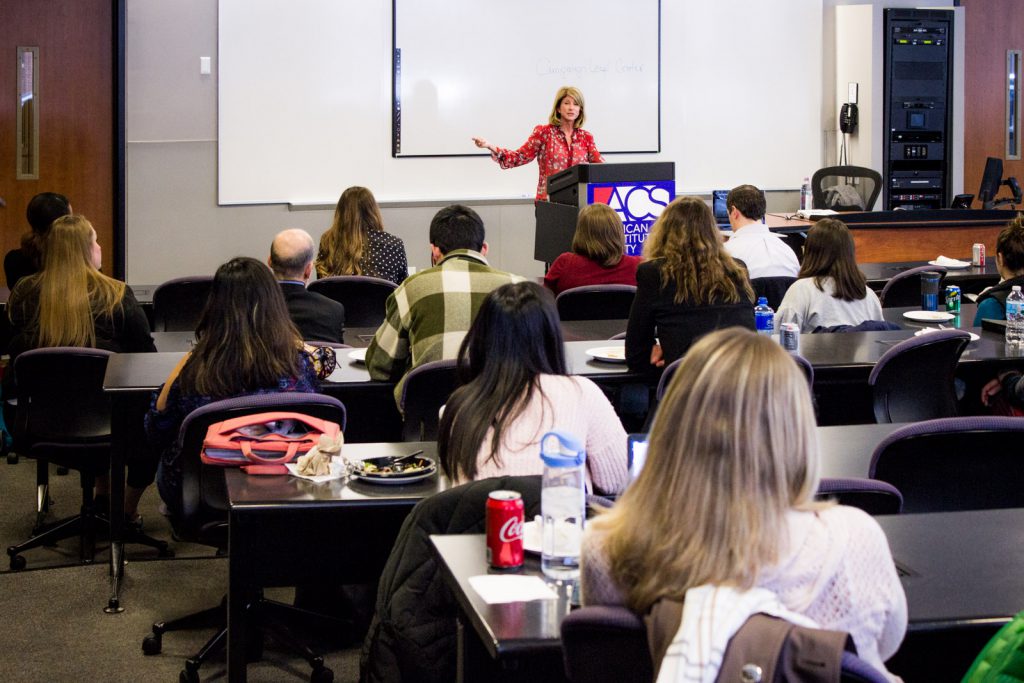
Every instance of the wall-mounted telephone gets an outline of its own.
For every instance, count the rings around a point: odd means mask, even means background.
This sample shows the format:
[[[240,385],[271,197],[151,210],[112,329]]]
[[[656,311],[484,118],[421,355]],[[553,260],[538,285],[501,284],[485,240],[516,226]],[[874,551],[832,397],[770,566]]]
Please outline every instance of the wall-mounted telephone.
[[[843,134],[851,134],[855,132],[857,126],[859,113],[857,105],[852,103],[846,103],[842,105],[840,116],[840,129]]]

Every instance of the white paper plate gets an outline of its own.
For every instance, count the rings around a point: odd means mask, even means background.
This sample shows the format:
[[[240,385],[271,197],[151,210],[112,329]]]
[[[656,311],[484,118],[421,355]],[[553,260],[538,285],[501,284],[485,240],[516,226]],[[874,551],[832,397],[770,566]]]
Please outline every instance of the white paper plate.
[[[904,317],[911,320],[926,322],[943,322],[951,320],[955,317],[953,314],[942,311],[933,311],[913,310],[902,313]]]
[[[926,327],[922,329],[915,332],[915,336],[921,336],[921,335],[939,331],[939,328]],[[977,341],[981,337],[977,334],[969,331],[968,332],[971,341]]]
[[[608,346],[606,347],[599,347],[585,350],[585,353],[593,359],[613,363],[625,363],[626,361],[624,346]]]
[[[367,350],[366,348],[357,348],[359,349],[354,349],[348,353],[348,358],[352,361],[359,363],[365,363],[365,359]]]
[[[525,552],[539,555],[542,551],[542,536],[541,523],[538,516],[535,520],[524,522],[523,529],[523,547]]]
[[[956,270],[969,268],[973,265],[969,262],[962,262],[959,264],[955,263],[941,262],[936,260],[928,261],[928,265],[943,267],[949,270]]]

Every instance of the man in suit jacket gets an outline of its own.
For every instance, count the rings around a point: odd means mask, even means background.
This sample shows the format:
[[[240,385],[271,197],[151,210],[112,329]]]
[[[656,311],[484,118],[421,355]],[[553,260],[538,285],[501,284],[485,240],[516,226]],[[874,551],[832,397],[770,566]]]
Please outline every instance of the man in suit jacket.
[[[314,259],[316,254],[314,240],[306,231],[299,229],[288,229],[279,233],[273,241],[268,263],[280,284],[285,297],[289,312],[305,341],[343,342],[344,324],[344,308],[341,303],[317,293],[308,291],[306,287],[312,275]]]

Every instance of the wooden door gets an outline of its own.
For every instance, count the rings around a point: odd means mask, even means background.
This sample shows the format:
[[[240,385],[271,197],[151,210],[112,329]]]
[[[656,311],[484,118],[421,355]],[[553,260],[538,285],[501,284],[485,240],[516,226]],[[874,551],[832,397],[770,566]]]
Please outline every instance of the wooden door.
[[[25,217],[25,207],[33,195],[47,190],[67,195],[75,212],[85,215],[94,225],[103,251],[104,272],[113,274],[114,168],[114,86],[116,73],[113,44],[114,3],[109,0],[0,0],[0,194],[7,206],[0,209],[0,255],[19,246],[21,236],[29,229]],[[38,179],[17,179],[17,47],[38,47]]]
[[[1006,106],[1006,50],[1024,50],[1024,4],[1019,0],[960,0],[965,9],[965,147],[964,192],[977,195],[987,156],[1003,159],[1003,177],[1015,177],[1024,184],[1024,160],[1005,160]],[[1010,197],[1010,189],[1003,187],[999,197]],[[975,208],[981,208],[976,201]]]

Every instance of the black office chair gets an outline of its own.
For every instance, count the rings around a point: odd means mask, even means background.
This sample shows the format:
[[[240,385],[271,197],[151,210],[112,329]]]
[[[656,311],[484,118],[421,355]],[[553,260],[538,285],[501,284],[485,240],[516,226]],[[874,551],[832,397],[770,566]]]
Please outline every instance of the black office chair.
[[[811,181],[814,209],[831,209],[839,212],[856,211],[871,211],[881,191],[882,179],[878,172],[868,168],[853,166],[834,166],[820,169],[813,174]]]
[[[954,383],[956,369],[960,357],[971,340],[968,332],[954,329],[937,331],[907,339],[893,346],[882,355],[869,375],[868,383],[872,390],[875,418],[878,423],[912,422],[957,415],[957,404]]]
[[[943,284],[947,271],[945,267],[928,265],[911,268],[898,274],[886,282],[879,294],[879,298],[883,308],[890,307],[921,306],[921,274],[927,272],[939,273],[938,293],[941,298],[943,290]]]
[[[196,328],[207,301],[213,280],[211,276],[191,276],[169,280],[158,286],[153,292],[153,332],[171,331],[192,331]]]
[[[868,476],[893,484],[901,491],[904,501],[904,511],[910,513],[1024,507],[1024,470],[1021,466],[1021,445],[1024,434],[1024,420],[1016,417],[977,416],[945,418],[925,421],[901,427],[882,440],[874,450]]]
[[[564,321],[585,320],[611,320],[628,318],[636,290],[634,285],[606,284],[578,287],[565,290],[556,297],[556,304],[560,319]]]
[[[347,327],[378,327],[385,319],[385,305],[388,297],[398,286],[393,282],[376,277],[354,276],[336,276],[319,279],[309,284],[308,289],[340,302],[345,306],[345,321]]]
[[[183,509],[181,517],[172,521],[177,538],[210,546],[222,551],[226,548],[228,533],[228,508],[223,468],[202,464],[199,456],[208,428],[215,423],[241,416],[274,411],[295,412],[338,423],[344,430],[346,419],[345,407],[335,398],[318,394],[298,393],[276,393],[233,398],[214,402],[193,411],[184,420],[179,430],[178,442],[183,473],[182,487]],[[199,683],[198,669],[211,655],[223,649],[227,640],[226,598],[218,606],[166,622],[153,623],[151,634],[143,638],[142,649],[146,655],[156,655],[162,650],[162,635],[169,631],[191,629],[213,622],[217,625],[217,632],[196,655],[187,659],[180,677],[181,683]],[[287,622],[319,615],[266,599],[261,594],[254,597],[247,609],[263,626],[273,630],[276,638],[304,657],[312,668],[311,683],[330,683],[334,673],[323,665],[323,658],[301,643],[292,635]],[[257,659],[262,650],[262,640],[252,640],[250,656]]]
[[[11,570],[25,568],[24,551],[76,536],[80,539],[80,561],[91,562],[94,556],[97,530],[109,530],[108,510],[96,509],[94,495],[95,478],[109,471],[110,453],[110,404],[102,389],[109,351],[72,347],[56,347],[26,351],[17,357],[14,368],[17,378],[17,405],[13,428],[16,451],[37,461],[37,518],[32,538],[7,549]],[[44,523],[49,504],[48,469],[50,463],[79,471],[82,491],[82,505],[78,514],[49,525]],[[136,529],[125,528],[125,542],[142,543],[157,549],[162,557],[170,554],[166,543],[146,536]]]
[[[872,515],[900,514],[903,507],[903,498],[900,490],[887,482],[873,479],[855,478],[821,478],[816,496],[816,500],[834,500],[840,504],[858,508]]]
[[[778,276],[769,277],[755,278],[750,281],[756,297],[766,296],[768,305],[777,310],[790,286],[798,279],[794,277]]]
[[[440,408],[445,404],[456,386],[457,360],[441,360],[423,364],[411,370],[406,376],[403,383],[399,406],[403,414],[403,433],[402,437],[404,441],[424,441],[437,439]]]
[[[572,683],[650,683],[655,679],[645,622],[640,617],[622,606],[595,606],[583,607],[572,611],[562,620],[561,637],[566,675]],[[854,654],[847,652],[842,655],[840,683],[886,683],[887,678]],[[760,680],[752,675],[751,681]]]

